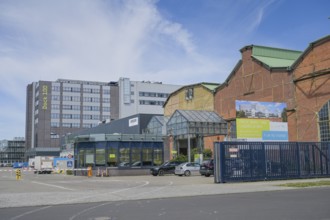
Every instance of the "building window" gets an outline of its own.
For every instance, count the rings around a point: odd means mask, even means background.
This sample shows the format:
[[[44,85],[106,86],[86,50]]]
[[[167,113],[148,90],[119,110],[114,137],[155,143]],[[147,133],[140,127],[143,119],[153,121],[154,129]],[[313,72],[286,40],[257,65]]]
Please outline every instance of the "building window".
[[[321,109],[318,113],[319,121],[320,141],[324,142],[329,141],[330,141],[330,101],[328,101]]]
[[[51,127],[59,127],[59,122],[51,122]]]
[[[110,112],[110,107],[104,107],[102,108],[103,112]]]
[[[63,87],[63,91],[66,92],[71,92],[71,87]]]
[[[80,87],[73,87],[72,90],[72,92],[80,93]]]
[[[110,94],[110,90],[106,89],[103,89],[103,94]]]
[[[91,106],[91,110],[94,111],[100,111],[100,107],[98,106]]]
[[[85,115],[84,113],[83,118],[83,119],[88,120],[92,119],[92,115]]]
[[[71,123],[62,123],[62,127],[71,128]]]
[[[70,114],[63,114],[62,117],[64,119],[71,119],[72,117],[72,115]]]
[[[59,139],[59,135],[55,133],[51,133],[51,139]]]
[[[192,88],[188,88],[190,89],[186,89],[185,94],[185,99],[188,100],[192,100],[194,95],[194,89]]]
[[[60,101],[60,96],[58,95],[52,95],[52,101]]]
[[[70,105],[63,105],[62,108],[64,110],[71,110],[72,108],[72,106]]]
[[[100,89],[93,89],[90,91],[94,94],[99,94],[100,93]]]
[[[130,150],[129,143],[122,143],[122,146],[120,146],[119,151],[119,166],[121,167],[125,167],[130,166]]]
[[[105,166],[106,163],[105,158],[105,143],[101,142],[102,143],[98,143],[96,144],[95,155],[95,166]]]
[[[103,98],[103,103],[110,103],[110,98]]]
[[[139,101],[140,105],[153,105],[162,106],[164,105],[164,101],[147,100],[141,100]]]
[[[80,110],[80,106],[78,105],[73,105],[72,108],[72,110]]]
[[[60,86],[52,86],[52,91],[55,92],[59,92],[60,90]]]
[[[58,113],[51,113],[51,119],[59,119],[60,118],[60,114]]]
[[[95,120],[100,120],[100,115],[92,115],[92,119]]]
[[[51,107],[52,110],[59,110],[60,109],[60,105],[56,104],[52,104]]]
[[[102,118],[102,120],[105,120],[110,119],[110,115],[103,115]]]
[[[80,114],[72,114],[72,119],[80,119]]]
[[[76,102],[80,102],[80,97],[78,96],[73,96],[72,99],[72,101]]]
[[[92,126],[92,124],[88,123],[84,123],[83,126],[83,128],[91,128]]]
[[[111,143],[109,147],[108,148],[108,154],[107,165],[110,167],[117,167],[118,165],[117,161],[118,153],[117,154],[118,150],[118,147],[114,144]]]
[[[72,100],[71,96],[63,96],[63,101],[72,101]]]
[[[71,126],[73,128],[79,128],[80,127],[80,123],[72,123]]]

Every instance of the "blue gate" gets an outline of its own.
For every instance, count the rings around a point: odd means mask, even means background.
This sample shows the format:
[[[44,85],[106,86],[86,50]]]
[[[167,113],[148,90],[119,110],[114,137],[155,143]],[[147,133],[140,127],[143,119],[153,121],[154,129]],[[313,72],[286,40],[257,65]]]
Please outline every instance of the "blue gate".
[[[326,177],[330,177],[329,167],[330,163],[329,159],[330,155],[330,142],[216,142],[214,145],[214,150],[215,168],[214,172],[215,183],[220,183],[238,181],[250,181],[299,178]]]

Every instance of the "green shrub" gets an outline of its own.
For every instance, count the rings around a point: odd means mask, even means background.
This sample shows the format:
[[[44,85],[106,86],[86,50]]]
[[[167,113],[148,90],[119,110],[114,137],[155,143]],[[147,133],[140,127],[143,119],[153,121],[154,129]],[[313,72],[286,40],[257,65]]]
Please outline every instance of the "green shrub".
[[[179,155],[171,160],[171,161],[176,162],[187,162],[188,160],[188,159],[187,155],[185,155],[179,154]]]
[[[66,170],[66,174],[69,175],[73,175],[73,170]]]
[[[203,152],[203,157],[204,159],[208,159],[212,158],[213,154],[211,149],[204,149]]]

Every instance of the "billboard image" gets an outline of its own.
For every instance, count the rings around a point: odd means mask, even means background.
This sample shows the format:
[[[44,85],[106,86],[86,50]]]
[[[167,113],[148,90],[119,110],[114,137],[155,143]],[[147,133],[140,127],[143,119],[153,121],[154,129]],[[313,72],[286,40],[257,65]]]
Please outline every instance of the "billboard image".
[[[286,103],[266,102],[247,101],[241,100],[236,100],[236,121],[237,139],[249,141],[288,141],[288,130],[286,112]]]

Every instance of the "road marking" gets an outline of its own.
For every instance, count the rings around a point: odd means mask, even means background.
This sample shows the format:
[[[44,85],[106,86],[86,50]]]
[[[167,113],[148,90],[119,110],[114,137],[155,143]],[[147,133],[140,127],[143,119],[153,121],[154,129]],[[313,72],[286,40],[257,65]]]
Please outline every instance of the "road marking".
[[[75,214],[76,215],[70,216],[72,217],[68,220],[72,220],[85,213],[91,210],[95,209],[99,207],[113,203],[115,201],[111,201],[109,202],[103,203],[96,206],[91,207]],[[148,181],[144,181],[144,184],[138,185],[133,187],[121,189],[110,193],[109,194],[114,194],[120,192],[126,191],[131,189],[143,187],[150,184],[150,182]],[[84,197],[84,199],[92,197],[94,197],[97,195],[92,195],[94,196],[90,196]],[[78,197],[77,199],[75,199],[71,200],[71,201],[79,199]],[[107,194],[109,193],[105,193]]]
[[[15,220],[25,216],[33,213],[36,212],[46,209],[51,207],[53,206],[47,206],[40,208],[32,210],[33,211],[29,211],[22,214],[14,217],[9,220]]]
[[[67,190],[74,191],[74,189],[72,189],[64,187],[51,184],[42,183],[40,182],[32,181],[32,183],[41,184],[39,185],[44,185],[57,188],[63,189]]]

